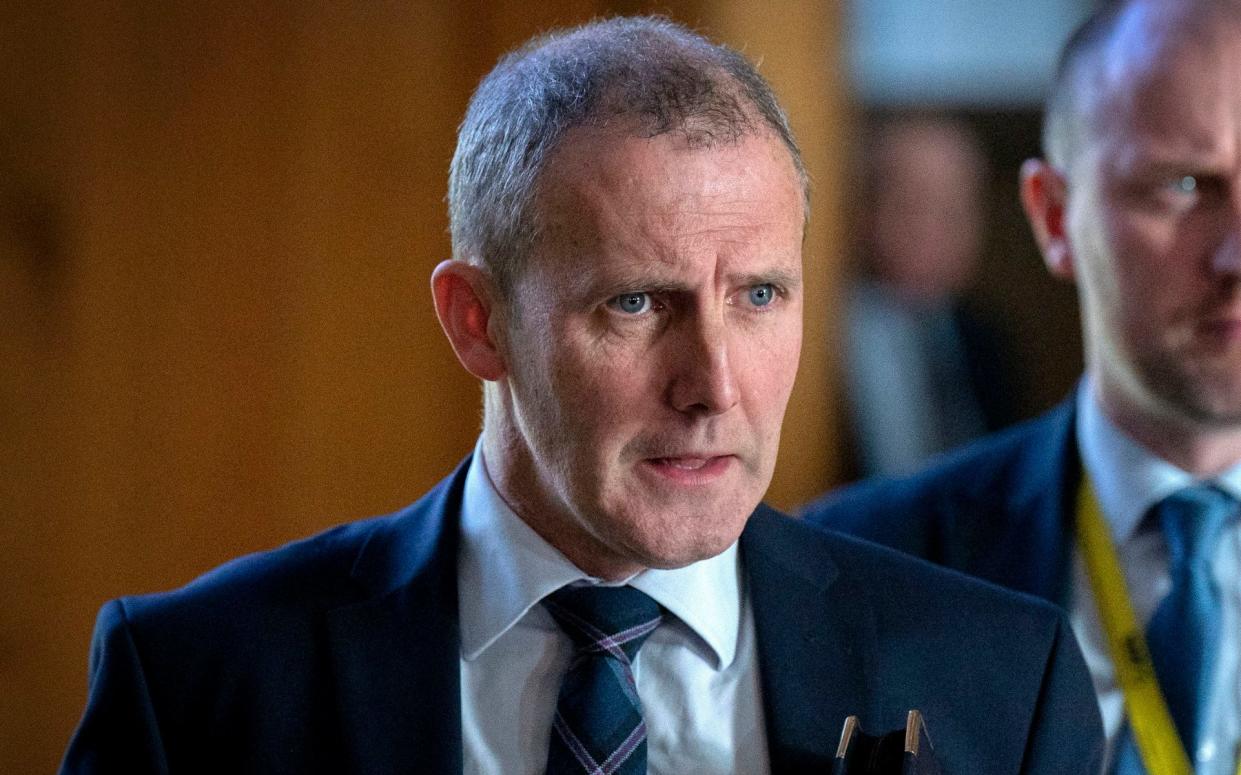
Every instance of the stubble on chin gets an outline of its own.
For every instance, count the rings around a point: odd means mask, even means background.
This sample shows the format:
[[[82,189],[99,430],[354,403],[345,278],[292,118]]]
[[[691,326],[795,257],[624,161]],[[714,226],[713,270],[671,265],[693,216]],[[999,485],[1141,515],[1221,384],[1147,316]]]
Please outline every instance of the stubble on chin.
[[[1139,367],[1148,388],[1158,402],[1194,425],[1211,430],[1241,430],[1241,355],[1196,358],[1175,354],[1166,354],[1156,358],[1146,359]]]

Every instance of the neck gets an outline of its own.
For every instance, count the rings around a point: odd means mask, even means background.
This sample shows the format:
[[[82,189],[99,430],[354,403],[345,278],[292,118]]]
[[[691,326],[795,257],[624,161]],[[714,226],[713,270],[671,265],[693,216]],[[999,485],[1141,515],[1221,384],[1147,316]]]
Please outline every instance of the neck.
[[[642,571],[644,567],[611,551],[577,522],[569,508],[556,498],[547,485],[530,449],[511,423],[496,420],[495,414],[488,410],[484,420],[483,443],[484,467],[499,496],[513,512],[545,541],[586,575],[607,581],[620,581],[631,577]]]
[[[1173,412],[1147,408],[1127,400],[1116,390],[1109,390],[1105,384],[1096,383],[1095,396],[1109,419],[1122,431],[1154,454],[1199,479],[1211,478],[1231,468],[1241,461],[1241,426],[1230,424],[1209,425]]]

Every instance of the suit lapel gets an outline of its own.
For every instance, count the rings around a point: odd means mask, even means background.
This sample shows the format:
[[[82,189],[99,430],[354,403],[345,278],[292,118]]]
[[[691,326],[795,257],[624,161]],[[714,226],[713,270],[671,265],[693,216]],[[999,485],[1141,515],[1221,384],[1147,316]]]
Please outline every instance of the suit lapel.
[[[866,715],[867,710],[855,704],[875,695],[870,684],[875,648],[875,625],[872,611],[859,600],[841,596],[841,586],[836,584],[836,570],[819,544],[818,534],[761,505],[749,522],[741,541],[756,629],[769,750],[773,773],[828,772],[834,756],[844,718],[852,714]]]
[[[363,773],[460,773],[462,766],[459,673],[459,630],[456,566],[457,524],[467,460],[455,473],[407,511],[379,527],[360,552],[352,575],[362,588],[363,600],[328,612],[327,629],[349,771]]]

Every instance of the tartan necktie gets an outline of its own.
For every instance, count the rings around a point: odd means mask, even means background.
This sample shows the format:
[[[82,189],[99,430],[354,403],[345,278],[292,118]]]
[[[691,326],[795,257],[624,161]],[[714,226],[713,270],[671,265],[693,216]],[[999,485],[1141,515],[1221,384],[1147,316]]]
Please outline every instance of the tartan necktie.
[[[1157,505],[1154,514],[1162,528],[1169,552],[1170,591],[1156,609],[1147,628],[1148,644],[1157,677],[1177,729],[1192,762],[1208,721],[1205,710],[1210,699],[1212,677],[1220,642],[1221,598],[1211,575],[1210,560],[1225,525],[1236,513],[1238,504],[1233,497],[1214,487],[1200,485],[1178,491]]]
[[[662,620],[662,609],[650,597],[631,587],[578,586],[561,588],[544,599],[542,603],[575,645],[571,664],[561,684],[552,728],[546,773],[550,775],[645,775],[647,768],[646,730],[631,665],[640,646]]]

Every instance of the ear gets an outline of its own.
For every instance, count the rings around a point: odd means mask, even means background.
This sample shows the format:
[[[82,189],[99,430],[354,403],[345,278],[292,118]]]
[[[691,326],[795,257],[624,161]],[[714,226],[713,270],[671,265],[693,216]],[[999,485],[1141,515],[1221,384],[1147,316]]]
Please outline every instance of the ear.
[[[495,301],[495,293],[489,277],[482,269],[458,258],[441,262],[433,271],[431,285],[437,317],[459,360],[466,370],[480,379],[492,381],[499,379],[507,373],[503,355],[492,335],[489,325]]]
[[[1066,230],[1065,220],[1067,189],[1065,178],[1059,170],[1043,159],[1028,159],[1022,165],[1020,175],[1020,198],[1028,220],[1049,272],[1055,277],[1068,280],[1075,280],[1075,269],[1071,245]]]

